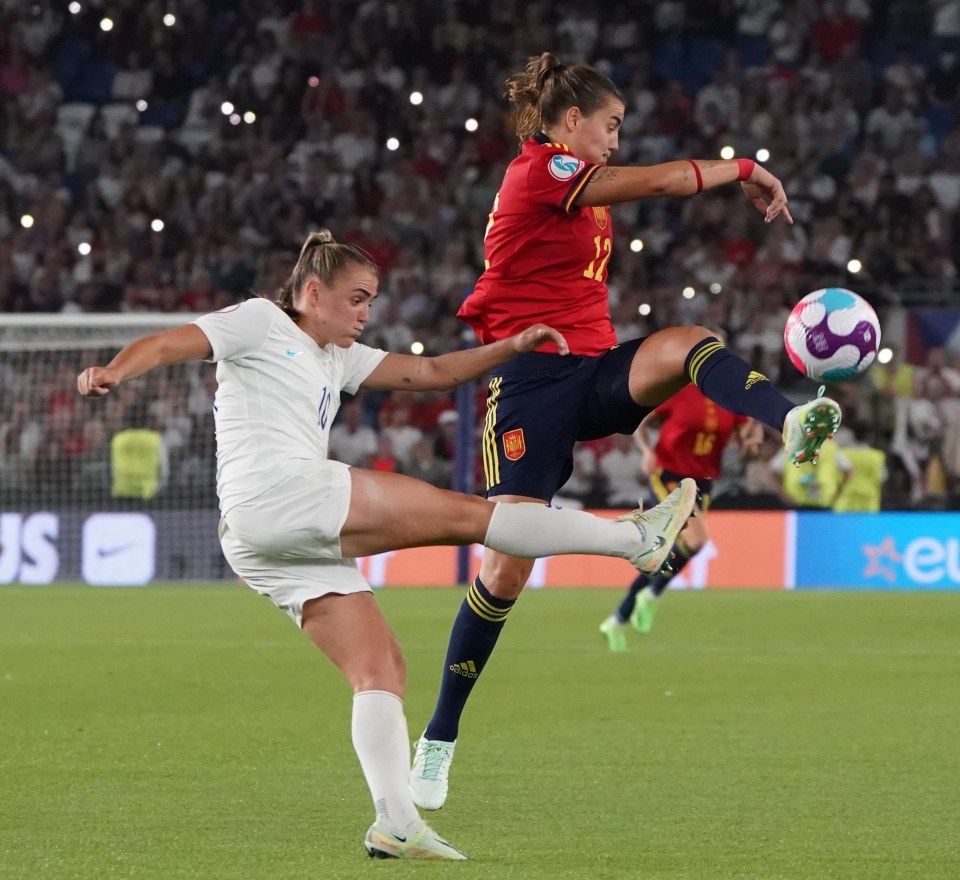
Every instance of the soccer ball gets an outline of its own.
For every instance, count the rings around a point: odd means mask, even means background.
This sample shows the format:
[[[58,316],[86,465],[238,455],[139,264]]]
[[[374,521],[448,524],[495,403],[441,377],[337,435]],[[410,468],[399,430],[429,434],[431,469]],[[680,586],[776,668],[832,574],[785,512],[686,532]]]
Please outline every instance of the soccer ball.
[[[875,360],[880,342],[880,327],[876,313],[869,303],[856,293],[842,288],[832,287],[818,290],[803,297],[793,308],[787,320],[784,332],[784,342],[789,358],[798,371],[814,380],[832,382],[850,379],[866,370]]]

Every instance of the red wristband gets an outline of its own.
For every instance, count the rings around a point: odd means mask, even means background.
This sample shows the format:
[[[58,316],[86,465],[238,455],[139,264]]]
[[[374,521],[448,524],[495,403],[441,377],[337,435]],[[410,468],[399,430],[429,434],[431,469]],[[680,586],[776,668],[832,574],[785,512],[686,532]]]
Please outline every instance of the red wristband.
[[[700,170],[697,164],[691,159],[686,160],[692,165],[695,172],[697,184],[697,188],[696,192],[699,193],[703,190],[703,184],[702,175]]]
[[[736,160],[739,170],[737,180],[740,181],[745,181],[749,179],[755,167],[755,161],[750,159],[738,159]]]

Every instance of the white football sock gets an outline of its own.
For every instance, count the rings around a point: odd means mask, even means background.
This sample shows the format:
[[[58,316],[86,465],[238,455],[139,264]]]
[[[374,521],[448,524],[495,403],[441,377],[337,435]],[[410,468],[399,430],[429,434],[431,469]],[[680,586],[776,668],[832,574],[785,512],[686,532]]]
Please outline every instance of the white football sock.
[[[409,735],[402,702],[398,696],[385,691],[365,691],[354,694],[352,718],[352,741],[373,800],[378,820],[382,819],[390,827],[401,832],[409,828],[419,828],[423,822],[408,792],[408,778],[410,767]]]
[[[522,503],[496,503],[484,541],[486,547],[515,557],[532,558],[564,554],[595,554],[629,559],[637,555],[644,547],[644,535],[651,541],[657,537],[645,527],[639,529],[637,524],[605,519],[582,511],[526,502]]]

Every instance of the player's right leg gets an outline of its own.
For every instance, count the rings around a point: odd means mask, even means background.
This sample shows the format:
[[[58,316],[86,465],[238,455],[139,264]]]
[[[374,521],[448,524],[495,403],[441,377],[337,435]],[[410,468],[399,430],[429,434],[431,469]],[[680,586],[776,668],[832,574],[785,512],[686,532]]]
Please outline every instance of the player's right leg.
[[[505,555],[530,559],[554,555],[587,554],[617,557],[629,560],[638,570],[656,572],[665,562],[675,539],[692,514],[696,501],[696,484],[686,479],[664,502],[643,512],[638,510],[612,521],[583,511],[552,507],[542,503],[495,503],[470,495],[439,489],[421,481],[393,473],[373,472],[354,468],[350,469],[351,491],[346,519],[340,531],[340,550],[344,557],[359,557],[410,547],[480,543]]]
[[[634,400],[643,405],[656,406],[689,381],[695,383],[706,396],[727,410],[752,417],[782,433],[785,450],[790,461],[795,464],[816,459],[820,446],[839,428],[841,417],[840,406],[830,398],[821,397],[797,407],[766,378],[726,347],[705,327],[670,327],[652,334],[637,349],[630,367],[630,392]]]

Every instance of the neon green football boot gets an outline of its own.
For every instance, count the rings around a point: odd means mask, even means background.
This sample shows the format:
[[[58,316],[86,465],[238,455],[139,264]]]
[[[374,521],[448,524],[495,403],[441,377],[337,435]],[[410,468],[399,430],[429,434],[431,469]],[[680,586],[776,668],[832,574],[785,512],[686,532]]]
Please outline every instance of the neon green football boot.
[[[822,396],[825,388],[821,386],[816,399],[791,409],[786,416],[783,431],[783,445],[789,461],[795,465],[808,462],[817,463],[820,448],[825,441],[833,437],[841,424],[841,409],[837,402],[829,398]]]
[[[636,602],[634,610],[630,618],[630,622],[634,630],[642,634],[647,634],[651,631],[658,604],[658,600],[650,595],[647,590],[643,590],[638,596]]]
[[[627,652],[629,649],[626,638],[625,625],[618,620],[612,615],[604,620],[599,627],[600,633],[607,639],[609,648],[611,652],[620,653]]]

